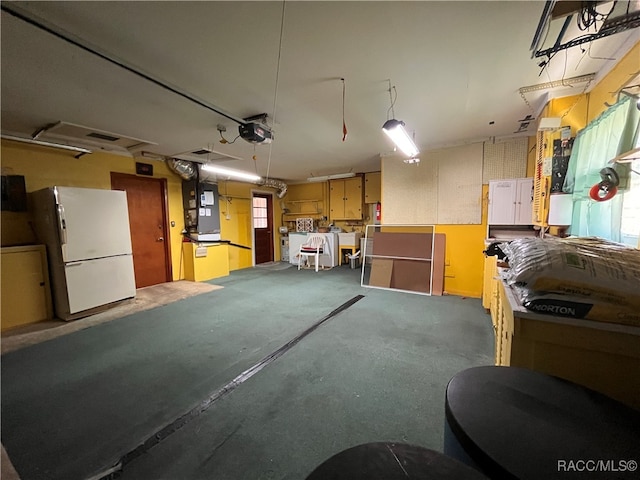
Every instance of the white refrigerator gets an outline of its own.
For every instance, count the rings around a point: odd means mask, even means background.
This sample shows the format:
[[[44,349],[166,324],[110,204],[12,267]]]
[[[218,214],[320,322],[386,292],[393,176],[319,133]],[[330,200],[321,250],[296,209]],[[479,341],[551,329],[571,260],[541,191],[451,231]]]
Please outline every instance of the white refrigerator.
[[[114,302],[135,296],[136,291],[126,192],[120,191],[57,186],[33,192],[29,198],[34,214],[34,225],[39,241],[47,246],[53,298],[56,316],[64,320],[70,320],[89,315]]]

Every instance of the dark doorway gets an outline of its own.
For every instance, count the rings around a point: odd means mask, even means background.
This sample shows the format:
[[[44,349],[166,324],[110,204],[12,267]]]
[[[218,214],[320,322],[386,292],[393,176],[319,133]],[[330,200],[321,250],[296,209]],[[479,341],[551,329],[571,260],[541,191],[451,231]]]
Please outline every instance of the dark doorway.
[[[254,236],[255,265],[274,261],[273,223],[273,202],[272,195],[266,194],[254,193],[252,200],[252,212]]]
[[[112,172],[111,177],[112,190],[126,190],[128,206],[134,266],[137,288],[163,283],[172,280],[169,240],[168,235],[166,179],[148,178]]]

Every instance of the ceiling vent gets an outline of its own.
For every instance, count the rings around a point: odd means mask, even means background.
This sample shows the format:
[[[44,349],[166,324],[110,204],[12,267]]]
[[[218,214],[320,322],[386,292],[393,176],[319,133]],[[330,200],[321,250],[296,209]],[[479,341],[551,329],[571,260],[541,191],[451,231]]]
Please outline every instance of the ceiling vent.
[[[56,123],[42,128],[35,133],[32,138],[41,140],[48,139],[60,140],[107,150],[118,152],[131,152],[150,145],[157,145],[156,143],[115,133],[61,121]]]
[[[197,148],[184,152],[172,155],[171,157],[184,160],[187,160],[200,163],[206,163],[211,162],[215,163],[236,160],[245,160],[242,158],[217,151],[211,147],[200,147],[202,148]]]

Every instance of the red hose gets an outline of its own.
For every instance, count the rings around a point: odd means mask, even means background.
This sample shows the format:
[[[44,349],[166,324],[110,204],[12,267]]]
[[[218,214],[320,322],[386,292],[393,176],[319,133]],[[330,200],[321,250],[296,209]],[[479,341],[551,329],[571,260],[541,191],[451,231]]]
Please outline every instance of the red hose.
[[[589,192],[590,198],[595,201],[600,202],[609,200],[615,196],[618,190],[615,186],[608,188],[603,188],[603,186],[599,183],[592,186]],[[601,195],[602,192],[605,195]]]

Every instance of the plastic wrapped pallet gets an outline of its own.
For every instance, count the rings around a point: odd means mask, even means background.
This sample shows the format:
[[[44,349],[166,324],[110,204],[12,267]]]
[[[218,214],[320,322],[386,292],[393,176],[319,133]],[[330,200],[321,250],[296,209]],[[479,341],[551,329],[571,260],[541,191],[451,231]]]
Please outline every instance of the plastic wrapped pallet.
[[[501,246],[509,258],[510,268],[504,273],[508,284],[526,288],[530,291],[561,294],[588,299],[593,303],[627,305],[631,308],[640,309],[640,250],[594,237],[582,238],[557,239],[549,237],[544,239],[536,238],[527,238],[515,240]]]
[[[601,301],[597,299],[563,294],[535,291],[515,286],[514,290],[522,305],[530,311],[562,317],[576,318],[629,325],[640,326],[640,310],[627,301],[613,304]]]

